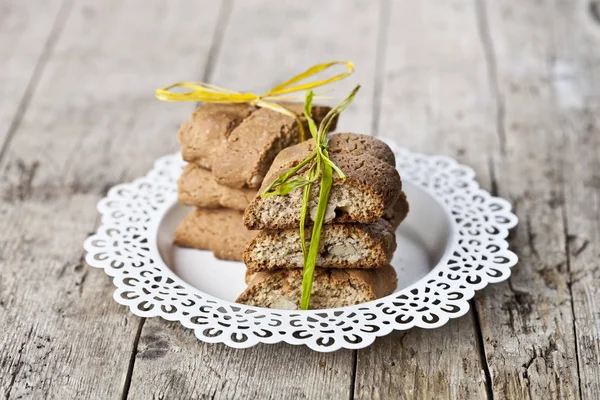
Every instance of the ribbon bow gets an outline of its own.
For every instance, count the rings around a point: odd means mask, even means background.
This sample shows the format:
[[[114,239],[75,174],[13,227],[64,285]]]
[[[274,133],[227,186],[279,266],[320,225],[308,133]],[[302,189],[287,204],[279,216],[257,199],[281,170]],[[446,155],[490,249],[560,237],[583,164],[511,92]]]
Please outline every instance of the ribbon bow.
[[[341,80],[353,73],[354,65],[348,61],[335,61],[326,63],[314,65],[302,73],[276,86],[262,95],[246,92],[237,92],[214,85],[202,82],[179,82],[156,90],[156,96],[159,100],[168,101],[197,101],[211,103],[247,103],[257,107],[267,108],[280,113],[287,115],[296,119],[299,128],[301,141],[305,140],[304,128],[299,115],[275,102],[280,101],[302,99],[304,95],[291,95],[291,93],[305,91]],[[347,71],[329,78],[301,84],[297,83],[336,65],[346,65]],[[172,88],[186,88],[191,90],[183,93],[172,92]]]

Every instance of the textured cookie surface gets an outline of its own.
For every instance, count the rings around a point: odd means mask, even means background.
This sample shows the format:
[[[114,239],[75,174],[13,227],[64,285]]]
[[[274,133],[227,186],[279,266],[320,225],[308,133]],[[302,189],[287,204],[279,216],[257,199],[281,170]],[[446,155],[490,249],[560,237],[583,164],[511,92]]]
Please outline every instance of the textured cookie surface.
[[[184,169],[182,174],[178,182],[178,199],[180,203],[188,205],[206,208],[216,208],[221,207],[244,211],[250,202],[257,194],[257,190],[247,189],[237,189],[218,184],[211,172],[193,163],[189,163]]]
[[[218,183],[235,188],[258,188],[277,154],[285,148],[298,143],[300,138],[298,125],[296,119],[287,115],[266,108],[262,108],[255,111],[238,125],[218,148],[216,154],[218,161],[213,164],[213,173]],[[312,110],[313,119],[318,124],[330,109],[329,107],[314,106]],[[301,115],[302,111],[302,103],[282,103],[285,107]],[[305,134],[309,137],[310,133],[304,123]],[[300,117],[303,122],[304,117]]]
[[[257,233],[245,229],[242,223],[242,212],[237,210],[225,209],[202,209],[198,208],[193,211],[180,223],[175,232],[175,244],[184,247],[189,247],[204,250],[211,250],[217,258],[228,260],[242,261],[244,248],[252,239]]]
[[[315,269],[310,305],[310,309],[319,309],[343,307],[362,303],[380,298],[393,293],[397,285],[397,278],[395,270],[388,265],[378,269]],[[249,286],[238,298],[237,302],[253,306],[282,309],[298,309],[301,297],[302,277],[302,269],[282,269],[278,270],[249,273],[246,278]]]
[[[233,130],[237,126],[255,110],[255,108],[246,104],[228,104],[204,103],[194,111],[189,121],[182,124],[178,133],[178,137],[182,150],[182,156],[185,161],[196,163],[207,169],[212,169],[217,151],[221,144],[226,141]]]
[[[337,224],[325,225],[322,230],[316,266],[326,268],[379,268],[389,264],[396,248],[395,230],[387,221],[381,219],[373,224]],[[303,259],[299,229],[293,228],[284,230],[269,230],[261,231],[248,245],[244,253],[244,261],[248,269],[252,271],[267,270],[282,268],[303,268]],[[305,238],[308,246],[311,234],[311,229],[307,228]]]
[[[394,206],[402,191],[402,184],[397,170],[391,165],[367,154],[358,155],[340,152],[331,154],[330,159],[345,173],[347,180],[341,180],[335,173],[326,212],[325,223],[344,222],[374,223]],[[244,214],[244,224],[249,229],[282,229],[298,227],[300,219],[302,203],[302,189],[299,188],[284,196],[272,196],[264,198],[259,195],[251,202]],[[307,216],[307,222],[313,221],[316,214],[320,184],[318,182],[312,185]],[[282,173],[288,170],[284,168],[276,171],[269,172],[259,192],[262,193],[266,187]],[[300,170],[296,176],[304,176],[305,170]]]
[[[328,145],[330,154],[343,153],[348,153],[356,155],[367,154],[391,165],[395,167],[395,156],[392,150],[382,141],[372,136],[362,134],[350,133],[336,133],[329,135]],[[314,140],[309,140],[302,143],[287,148],[281,151],[276,157],[269,172],[269,174],[279,169],[293,167],[312,153],[315,149]]]

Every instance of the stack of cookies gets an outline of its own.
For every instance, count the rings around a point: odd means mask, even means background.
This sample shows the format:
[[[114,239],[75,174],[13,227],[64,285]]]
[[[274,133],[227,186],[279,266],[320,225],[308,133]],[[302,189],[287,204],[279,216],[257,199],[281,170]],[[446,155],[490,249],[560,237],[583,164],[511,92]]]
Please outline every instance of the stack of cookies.
[[[389,265],[396,247],[395,230],[409,211],[399,174],[395,167],[395,157],[390,148],[378,139],[366,135],[342,133],[329,135],[329,158],[343,171],[348,179],[342,180],[335,174],[322,231],[313,282],[310,309],[342,307],[376,299],[392,293],[397,285],[395,270]],[[303,257],[299,231],[303,190],[299,188],[284,196],[255,197],[246,209],[243,224],[254,233],[244,252],[244,261],[247,267],[246,281],[249,287],[238,297],[238,302],[255,306],[285,309],[298,309],[301,297],[303,270]],[[285,149],[277,155],[263,182],[261,191],[282,174],[300,163],[314,151],[314,141],[307,141]],[[310,225],[316,214],[319,188],[320,184],[314,184],[311,191],[306,222]],[[312,227],[306,227],[305,234],[308,248]],[[302,169],[296,174],[303,177],[306,171]]]
[[[180,203],[196,208],[182,221],[175,233],[175,243],[180,246],[211,250],[217,258],[241,261],[245,245],[258,233],[246,229],[242,222],[243,211],[255,197],[260,186],[276,155],[284,148],[299,143],[300,133],[297,119],[266,108],[259,108],[246,104],[217,104],[205,103],[195,110],[189,121],[182,124],[178,134],[183,159],[188,163],[178,182],[178,197]],[[312,116],[318,124],[331,108],[316,105],[312,110]],[[282,103],[287,108],[301,116],[303,103]]]

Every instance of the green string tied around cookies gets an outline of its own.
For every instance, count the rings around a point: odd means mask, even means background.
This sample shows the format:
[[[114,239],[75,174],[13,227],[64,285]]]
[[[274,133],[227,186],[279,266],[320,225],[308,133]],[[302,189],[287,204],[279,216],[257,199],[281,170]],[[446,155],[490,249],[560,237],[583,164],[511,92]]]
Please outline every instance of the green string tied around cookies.
[[[262,193],[262,197],[268,197],[276,195],[286,195],[299,188],[303,188],[302,204],[300,220],[300,235],[304,264],[303,269],[302,292],[300,308],[306,311],[309,307],[314,273],[322,228],[333,183],[333,175],[335,170],[340,179],[345,180],[347,176],[329,159],[328,136],[329,130],[332,122],[353,100],[360,87],[358,84],[349,95],[329,111],[317,128],[311,116],[313,94],[312,89],[308,91],[305,99],[304,114],[312,137],[315,143],[315,149],[309,156],[296,166],[282,174],[269,185]],[[312,186],[320,176],[320,187],[316,213],[309,245],[307,250],[305,238],[305,229],[308,206]],[[305,177],[296,177],[292,179],[297,173],[306,168]]]

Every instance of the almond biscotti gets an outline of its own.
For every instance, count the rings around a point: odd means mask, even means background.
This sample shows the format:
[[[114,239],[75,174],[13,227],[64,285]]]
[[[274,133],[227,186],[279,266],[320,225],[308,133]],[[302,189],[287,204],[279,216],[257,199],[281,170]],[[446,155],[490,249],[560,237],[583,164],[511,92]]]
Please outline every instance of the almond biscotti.
[[[332,154],[343,152],[348,152],[354,154],[367,154],[379,159],[395,167],[395,156],[392,150],[382,141],[372,136],[362,134],[346,133],[337,133],[329,135],[329,147]],[[314,141],[306,141],[302,143],[285,149],[279,153],[273,163],[269,175],[272,170],[294,167],[299,160],[305,158],[314,150]],[[395,230],[406,216],[409,210],[409,205],[406,198],[406,195],[402,192],[394,205],[385,211],[383,218],[389,222]],[[337,222],[341,223],[345,222],[344,215],[338,215]]]
[[[388,145],[382,141],[372,136],[363,134],[351,133],[336,133],[329,135],[328,145],[330,154],[344,153],[348,153],[356,155],[367,154],[391,165],[395,167],[395,155]],[[307,157],[314,151],[315,147],[314,140],[309,140],[299,144],[283,149],[276,157],[270,169],[269,173],[277,169],[288,168],[292,167]]]
[[[216,152],[216,157],[218,161],[213,163],[212,168],[213,173],[218,183],[235,188],[258,188],[277,154],[286,147],[299,143],[300,137],[298,124],[296,119],[287,115],[265,108],[260,108],[251,114],[231,132],[226,141],[222,141]],[[311,137],[302,112],[302,103],[282,103],[285,107],[301,116],[306,136]],[[318,125],[330,109],[329,107],[315,106],[312,109],[312,117]]]
[[[214,174],[220,184],[238,188],[258,188],[274,157],[281,149],[299,142],[300,137],[296,119],[266,108],[259,108],[246,104],[235,104],[205,103],[196,109],[189,120],[180,127],[178,137],[182,150],[182,156],[185,161],[195,163],[209,170],[215,170]],[[312,115],[317,125],[331,108],[323,106],[313,106]],[[305,121],[302,115],[303,104],[299,103],[280,103],[285,107],[300,115],[301,120]],[[307,138],[311,136],[305,126]]]
[[[321,235],[316,263],[316,267],[329,268],[379,268],[389,264],[396,248],[395,229],[386,221],[381,219],[372,224],[338,224],[324,225]],[[303,256],[302,252],[300,234],[297,228],[282,230],[269,230],[261,231],[248,245],[244,253],[244,261],[249,271],[271,270],[281,268],[303,268]],[[311,235],[311,229],[307,228],[305,238],[309,243]]]
[[[178,138],[182,151],[182,156],[185,161],[196,163],[201,166],[207,169],[211,169],[213,165],[220,144],[227,139],[233,130],[257,108],[246,104],[220,103],[204,103],[194,111],[189,121],[182,124],[178,132]]]
[[[310,304],[310,309],[338,308],[362,303],[378,299],[393,293],[397,285],[397,277],[393,266],[388,265],[378,269],[315,269]],[[253,306],[283,309],[298,309],[300,304],[302,285],[302,269],[281,269],[247,274],[248,287],[238,298],[236,302]]]
[[[227,209],[206,209],[196,208],[180,223],[175,232],[175,244],[184,247],[189,247],[204,250],[211,250],[217,258],[228,260],[241,261],[243,257],[244,248],[254,237],[258,233],[247,230],[242,223],[242,212],[237,210]]]
[[[243,211],[257,194],[256,190],[248,189],[237,189],[218,184],[211,172],[193,163],[188,163],[184,169],[177,185],[179,203],[188,205],[206,208],[216,208],[223,207]]]
[[[366,154],[331,153],[330,158],[345,174],[347,179],[342,181],[335,173],[330,194],[324,223],[348,222],[373,223],[383,216],[387,210],[391,210],[395,205],[402,192],[402,185],[400,177],[395,167],[379,159]],[[251,202],[244,214],[244,223],[247,228],[252,230],[261,229],[285,229],[299,226],[302,203],[302,189],[299,188],[284,196],[272,196],[264,198],[259,195]],[[316,214],[320,184],[318,180],[312,187],[309,199],[307,222],[313,221]],[[287,168],[269,172],[258,193],[262,193]],[[305,171],[301,169],[296,176],[304,176]]]

